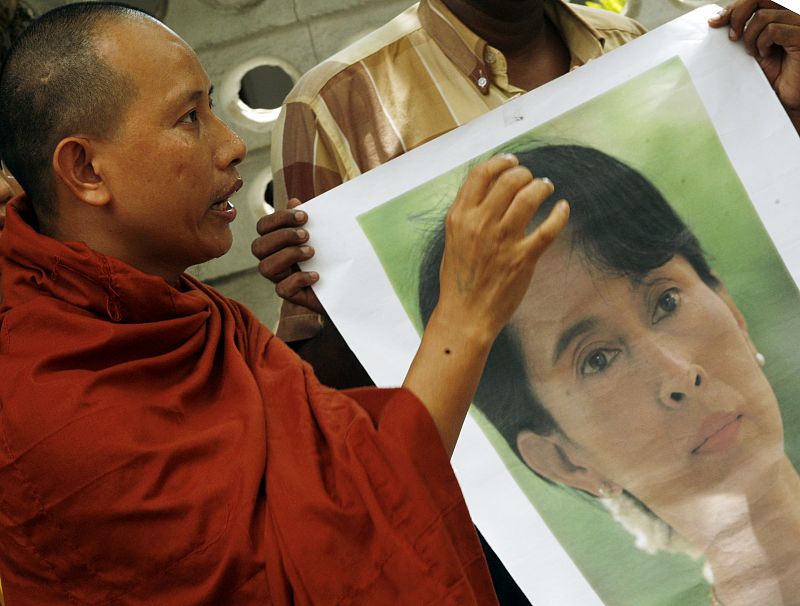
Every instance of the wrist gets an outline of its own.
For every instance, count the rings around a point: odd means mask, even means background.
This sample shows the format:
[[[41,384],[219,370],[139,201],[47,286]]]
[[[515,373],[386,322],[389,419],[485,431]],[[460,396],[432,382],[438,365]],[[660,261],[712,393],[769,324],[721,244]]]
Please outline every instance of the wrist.
[[[445,346],[453,350],[465,350],[473,351],[478,354],[488,352],[497,336],[499,330],[489,325],[486,319],[468,311],[459,312],[440,303],[435,307],[426,327],[426,334],[436,334]]]

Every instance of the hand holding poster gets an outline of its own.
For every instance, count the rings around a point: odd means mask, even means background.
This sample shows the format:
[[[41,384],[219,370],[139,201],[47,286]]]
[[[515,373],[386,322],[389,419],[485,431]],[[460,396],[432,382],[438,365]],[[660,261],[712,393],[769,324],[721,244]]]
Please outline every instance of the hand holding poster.
[[[800,141],[756,63],[720,30],[709,30],[705,21],[717,9],[706,6],[435,141],[330,192],[307,205],[316,257],[310,268],[321,273],[318,295],[345,338],[379,385],[401,384],[436,296],[444,214],[470,165],[498,151],[513,151],[537,175],[550,177],[557,190],[540,215],[564,196],[573,208],[568,232],[542,257],[525,300],[495,345],[453,461],[474,520],[534,604],[791,604],[797,602],[800,532],[800,410],[793,402],[800,389],[798,377],[800,225]]]

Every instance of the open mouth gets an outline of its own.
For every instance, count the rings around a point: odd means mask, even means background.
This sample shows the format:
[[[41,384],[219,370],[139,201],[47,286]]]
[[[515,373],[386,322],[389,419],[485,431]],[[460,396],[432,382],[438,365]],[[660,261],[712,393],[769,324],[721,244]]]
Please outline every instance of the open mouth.
[[[230,200],[230,199],[243,185],[243,180],[239,177],[237,177],[233,184],[209,207],[213,210],[221,212],[227,212],[233,210],[234,206]]]
[[[234,207],[230,200],[226,199],[213,204],[210,208],[217,211],[223,212],[228,211],[233,209]]]

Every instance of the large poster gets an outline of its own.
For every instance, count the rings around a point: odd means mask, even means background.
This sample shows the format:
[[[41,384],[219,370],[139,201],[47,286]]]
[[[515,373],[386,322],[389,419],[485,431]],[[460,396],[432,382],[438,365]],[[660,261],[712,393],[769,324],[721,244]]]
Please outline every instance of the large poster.
[[[307,204],[320,281],[318,296],[377,384],[396,385],[403,379],[436,296],[444,214],[470,165],[498,151],[513,151],[536,174],[549,177],[572,206],[569,232],[543,256],[525,300],[495,345],[453,461],[473,518],[534,604],[792,604],[800,538],[800,409],[793,401],[800,388],[800,300],[796,283],[800,274],[800,206],[800,141],[755,63],[720,31],[709,31],[705,23],[714,7],[703,8],[434,142]]]

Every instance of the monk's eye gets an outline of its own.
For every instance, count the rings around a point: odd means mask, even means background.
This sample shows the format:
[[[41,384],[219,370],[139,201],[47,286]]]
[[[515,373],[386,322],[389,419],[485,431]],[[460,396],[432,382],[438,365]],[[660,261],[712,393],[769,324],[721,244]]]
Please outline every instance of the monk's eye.
[[[680,293],[677,288],[670,288],[662,293],[657,300],[654,312],[653,311],[652,322],[656,323],[675,312],[680,304],[681,298]]]
[[[193,109],[185,114],[178,122],[185,124],[190,124],[198,122],[198,113],[196,109]]]
[[[583,376],[595,375],[604,371],[609,367],[620,352],[620,349],[607,349],[595,349],[589,352],[581,364],[580,371]]]

